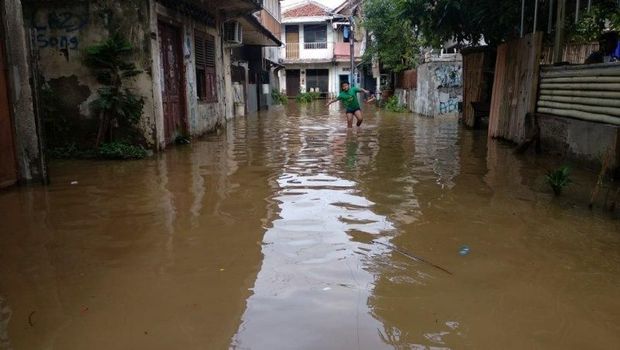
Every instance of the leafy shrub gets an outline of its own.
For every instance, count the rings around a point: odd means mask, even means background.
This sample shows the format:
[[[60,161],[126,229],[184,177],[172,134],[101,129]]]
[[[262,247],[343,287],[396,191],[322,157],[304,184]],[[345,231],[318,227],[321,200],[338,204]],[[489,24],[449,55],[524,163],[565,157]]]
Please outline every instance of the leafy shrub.
[[[398,113],[402,113],[407,112],[407,107],[399,102],[398,98],[395,96],[391,96],[384,105],[384,108],[389,111]]]
[[[95,148],[99,147],[104,138],[111,138],[111,130],[115,125],[126,130],[134,128],[135,124],[139,121],[142,114],[144,102],[142,97],[134,94],[124,86],[125,81],[141,73],[133,62],[128,61],[134,48],[120,33],[115,33],[105,40],[87,48],[84,60],[87,66],[91,68],[98,81],[102,86],[98,91],[98,97],[90,104],[99,116],[100,122]]]
[[[288,99],[286,95],[282,93],[275,89],[272,89],[271,96],[272,96],[272,100],[275,105],[282,104],[280,105],[284,105],[288,104]]]
[[[568,166],[564,166],[552,171],[548,171],[545,178],[547,183],[552,189],[555,195],[558,196],[562,193],[562,190],[572,182],[570,178],[570,170]]]
[[[141,146],[136,146],[121,142],[112,142],[108,143],[105,143],[100,146],[97,151],[98,156],[103,159],[125,160],[132,159],[144,159],[147,155],[147,151]]]
[[[606,28],[610,30],[620,30],[620,12],[615,2],[606,1],[599,4],[593,4],[590,11],[585,11],[577,23],[573,24],[572,22],[567,25],[567,35],[570,41],[577,43],[588,43],[598,41],[600,35]]]
[[[305,103],[309,103],[313,101],[312,95],[309,94],[311,93],[301,93],[296,96],[296,101],[303,104]]]
[[[309,94],[312,99],[312,100],[316,100],[320,98],[321,96],[322,95],[318,92],[314,92],[311,91],[306,94]]]
[[[321,94],[318,92],[302,92],[296,96],[296,99],[298,103],[309,103],[320,98]]]

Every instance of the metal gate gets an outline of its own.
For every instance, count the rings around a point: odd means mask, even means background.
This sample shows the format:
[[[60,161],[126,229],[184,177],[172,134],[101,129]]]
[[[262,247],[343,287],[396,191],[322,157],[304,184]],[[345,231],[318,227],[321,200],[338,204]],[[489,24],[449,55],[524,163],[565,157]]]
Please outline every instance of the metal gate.
[[[7,69],[5,59],[3,41],[0,45],[0,187],[4,187],[12,185],[17,182],[17,169],[13,136],[13,127],[11,117],[9,96],[8,92]]]
[[[185,134],[187,130],[184,103],[184,86],[183,61],[181,39],[181,32],[178,27],[160,21],[158,24],[160,43],[160,48],[162,83],[162,93],[165,135],[166,143],[172,143],[177,136]]]
[[[329,90],[329,69],[306,69],[306,84],[309,91],[311,90],[321,92],[319,93],[326,94]]]

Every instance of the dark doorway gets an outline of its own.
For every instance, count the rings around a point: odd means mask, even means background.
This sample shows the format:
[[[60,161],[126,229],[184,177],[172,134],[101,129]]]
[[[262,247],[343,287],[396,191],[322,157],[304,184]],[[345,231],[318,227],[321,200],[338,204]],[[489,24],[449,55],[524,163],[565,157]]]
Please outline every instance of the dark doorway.
[[[292,97],[296,97],[300,90],[300,70],[286,70],[286,86],[287,96]]]
[[[164,117],[165,140],[167,144],[172,143],[177,136],[186,134],[187,130],[185,117],[184,98],[184,83],[183,64],[181,40],[181,33],[178,27],[160,21],[158,24],[160,43],[161,73],[163,75],[162,84],[163,113]]]
[[[0,187],[5,187],[15,184],[17,180],[17,168],[15,156],[15,152],[13,134],[13,126],[11,118],[7,76],[6,75],[6,68],[3,41],[0,44]],[[3,33],[0,33],[0,37],[4,38]]]

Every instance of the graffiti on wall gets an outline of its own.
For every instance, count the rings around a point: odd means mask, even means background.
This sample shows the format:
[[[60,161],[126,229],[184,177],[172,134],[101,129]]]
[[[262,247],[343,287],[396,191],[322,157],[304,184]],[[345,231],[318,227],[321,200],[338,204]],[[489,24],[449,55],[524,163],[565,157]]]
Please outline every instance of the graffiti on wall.
[[[462,87],[462,70],[459,65],[449,64],[442,64],[437,67],[434,72],[437,83],[439,88],[444,87],[444,88],[451,87]]]
[[[79,6],[69,9],[54,9],[47,11],[38,11],[33,14],[32,23],[37,32],[36,39],[36,45],[40,48],[53,48],[60,49],[77,50],[79,46],[79,41],[78,32],[88,24],[88,9],[84,6]]]
[[[461,101],[460,95],[455,91],[449,93],[445,92],[439,92],[439,102],[438,106],[439,110],[439,114],[447,114],[457,112],[459,112],[459,105]]]
[[[439,103],[439,113],[442,114],[446,114],[458,111],[458,107],[459,103],[458,99],[454,98],[452,98],[447,101]]]

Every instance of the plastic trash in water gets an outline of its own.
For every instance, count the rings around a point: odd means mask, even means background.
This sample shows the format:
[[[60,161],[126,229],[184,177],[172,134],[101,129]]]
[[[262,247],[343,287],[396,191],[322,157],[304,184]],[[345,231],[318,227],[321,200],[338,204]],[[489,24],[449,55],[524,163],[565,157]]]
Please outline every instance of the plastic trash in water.
[[[78,183],[78,181],[71,181],[70,184],[73,185],[77,185]]]
[[[465,256],[469,254],[470,252],[470,247],[466,245],[462,245],[459,250],[459,254],[462,256]]]

